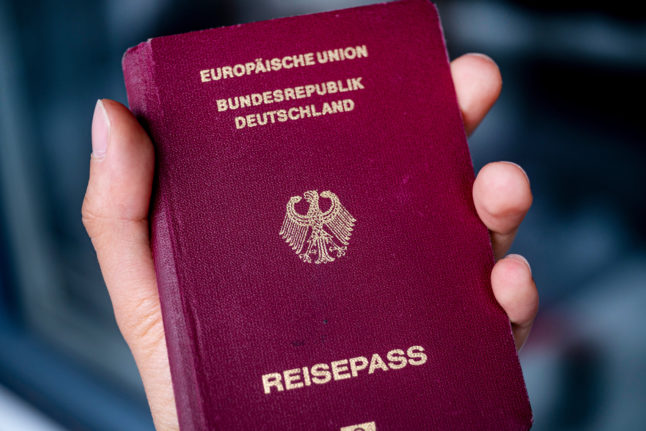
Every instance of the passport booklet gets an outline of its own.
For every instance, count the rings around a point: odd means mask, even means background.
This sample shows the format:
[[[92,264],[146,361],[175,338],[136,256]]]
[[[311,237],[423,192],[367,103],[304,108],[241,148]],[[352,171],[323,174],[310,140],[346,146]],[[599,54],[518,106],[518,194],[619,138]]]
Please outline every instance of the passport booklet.
[[[156,180],[151,215],[151,236],[173,383],[181,430],[321,430],[340,431],[441,430],[529,430],[532,416],[508,320],[491,292],[490,273],[494,262],[488,231],[476,215],[471,192],[474,176],[436,7],[425,0],[401,1],[154,38],[128,50],[122,61],[130,108],[150,133],[156,149]]]

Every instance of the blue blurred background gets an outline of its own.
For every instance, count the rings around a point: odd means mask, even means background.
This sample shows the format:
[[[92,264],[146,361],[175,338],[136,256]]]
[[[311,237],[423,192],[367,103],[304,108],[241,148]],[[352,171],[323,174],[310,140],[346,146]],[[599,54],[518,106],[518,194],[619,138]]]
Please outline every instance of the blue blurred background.
[[[469,142],[476,169],[493,160],[510,160],[521,164],[530,176],[536,201],[512,249],[529,257],[541,296],[541,308],[532,336],[520,356],[535,414],[535,430],[646,430],[646,126],[644,104],[646,93],[646,17],[639,2],[487,1],[439,1],[451,58],[473,51],[485,52],[499,63],[504,82],[501,98]],[[153,430],[136,367],[115,325],[108,296],[93,252],[80,221],[80,208],[87,180],[90,149],[90,121],[96,99],[103,96],[126,102],[119,59],[126,48],[152,36],[371,3],[351,0],[271,0],[215,1],[199,0],[23,1],[0,1],[0,430]]]

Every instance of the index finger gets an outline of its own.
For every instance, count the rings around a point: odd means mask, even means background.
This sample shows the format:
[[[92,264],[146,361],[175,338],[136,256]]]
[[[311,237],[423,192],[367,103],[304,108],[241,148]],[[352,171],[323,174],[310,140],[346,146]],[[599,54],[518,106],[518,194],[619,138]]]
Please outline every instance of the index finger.
[[[454,83],[458,103],[461,111],[466,132],[469,136],[477,127],[498,98],[502,85],[502,79],[497,65],[492,59],[482,54],[472,54],[463,55],[451,62],[451,72]]]

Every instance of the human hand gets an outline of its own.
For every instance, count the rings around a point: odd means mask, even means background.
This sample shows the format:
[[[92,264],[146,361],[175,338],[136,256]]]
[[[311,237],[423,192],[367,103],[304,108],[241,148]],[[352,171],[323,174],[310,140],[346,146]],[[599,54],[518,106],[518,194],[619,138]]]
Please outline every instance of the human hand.
[[[154,151],[149,137],[128,109],[114,100],[97,101],[92,126],[92,155],[90,163],[90,177],[82,209],[82,220],[92,241],[111,300],[118,325],[134,356],[145,388],[156,428],[161,431],[179,430],[149,236],[148,214],[153,181]],[[525,342],[538,307],[538,295],[527,260],[517,255],[504,256],[509,248],[520,224],[531,205],[532,197],[527,176],[518,165],[505,162],[489,163],[479,172],[473,187],[473,198],[478,215],[490,231],[496,262],[491,275],[493,293],[510,319],[517,349]],[[452,61],[451,70],[467,133],[471,134],[497,99],[501,88],[500,72],[494,62],[483,55],[468,54]]]

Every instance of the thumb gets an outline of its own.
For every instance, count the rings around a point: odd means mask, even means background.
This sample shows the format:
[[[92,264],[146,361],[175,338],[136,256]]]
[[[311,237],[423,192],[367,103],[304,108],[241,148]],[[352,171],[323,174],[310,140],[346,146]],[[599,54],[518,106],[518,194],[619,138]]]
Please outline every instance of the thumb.
[[[83,223],[92,241],[111,300],[118,325],[133,354],[141,375],[157,429],[175,429],[177,422],[158,294],[149,237],[148,216],[154,169],[154,150],[149,137],[129,110],[117,102],[109,100],[99,100],[95,108],[92,126],[92,154],[90,162],[90,176],[82,208]]]

